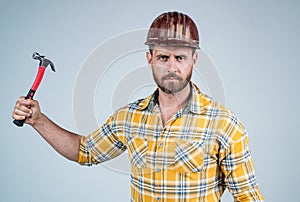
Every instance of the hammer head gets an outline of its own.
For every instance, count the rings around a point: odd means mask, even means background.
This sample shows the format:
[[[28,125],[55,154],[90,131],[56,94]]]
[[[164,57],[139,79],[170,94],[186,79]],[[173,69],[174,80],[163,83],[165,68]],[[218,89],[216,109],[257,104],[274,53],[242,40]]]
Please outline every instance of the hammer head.
[[[40,64],[38,65],[45,67],[43,68],[47,68],[48,65],[50,65],[50,66],[53,72],[54,71],[55,73],[55,67],[52,61],[48,59],[36,52],[34,52],[32,56],[32,58],[40,61]]]

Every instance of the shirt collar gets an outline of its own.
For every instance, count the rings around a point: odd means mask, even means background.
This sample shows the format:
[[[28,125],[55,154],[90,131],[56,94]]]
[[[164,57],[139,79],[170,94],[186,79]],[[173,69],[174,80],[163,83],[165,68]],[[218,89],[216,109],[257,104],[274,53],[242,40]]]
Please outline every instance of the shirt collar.
[[[191,94],[190,99],[187,105],[183,110],[183,113],[186,113],[191,112],[197,114],[202,114],[205,110],[206,112],[207,107],[211,102],[212,99],[210,98],[206,95],[202,94],[198,86],[195,84],[191,82],[192,96]],[[158,93],[158,89],[156,89],[153,94],[142,100],[138,103],[137,108],[137,109],[142,111],[148,109],[146,110],[152,111],[157,103]]]

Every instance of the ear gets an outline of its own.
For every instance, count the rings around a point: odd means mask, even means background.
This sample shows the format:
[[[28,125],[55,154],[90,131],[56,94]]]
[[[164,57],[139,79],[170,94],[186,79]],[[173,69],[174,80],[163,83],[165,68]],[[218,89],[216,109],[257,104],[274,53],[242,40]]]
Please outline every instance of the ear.
[[[150,52],[146,52],[146,58],[149,66],[150,64],[151,66],[152,60],[152,56]]]
[[[198,52],[196,51],[193,56],[193,67],[195,65],[198,59]]]

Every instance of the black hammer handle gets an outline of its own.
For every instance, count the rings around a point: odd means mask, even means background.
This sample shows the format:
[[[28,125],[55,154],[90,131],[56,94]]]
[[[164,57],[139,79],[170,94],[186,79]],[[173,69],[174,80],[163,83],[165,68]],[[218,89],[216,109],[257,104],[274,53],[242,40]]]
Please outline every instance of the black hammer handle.
[[[14,120],[13,123],[19,127],[22,127],[23,126],[26,119],[26,118],[22,120]],[[32,99],[35,93],[35,90],[30,89],[26,97],[24,98],[27,99]]]

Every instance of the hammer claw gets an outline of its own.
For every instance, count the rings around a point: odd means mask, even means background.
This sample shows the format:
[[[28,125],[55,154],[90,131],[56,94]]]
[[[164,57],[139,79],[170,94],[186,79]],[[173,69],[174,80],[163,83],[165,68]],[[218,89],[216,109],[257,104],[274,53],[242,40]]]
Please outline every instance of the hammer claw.
[[[52,71],[56,72],[54,64],[53,64],[51,61],[50,66],[52,70]]]

